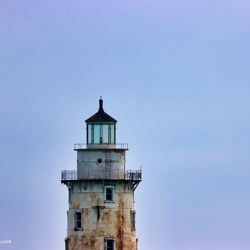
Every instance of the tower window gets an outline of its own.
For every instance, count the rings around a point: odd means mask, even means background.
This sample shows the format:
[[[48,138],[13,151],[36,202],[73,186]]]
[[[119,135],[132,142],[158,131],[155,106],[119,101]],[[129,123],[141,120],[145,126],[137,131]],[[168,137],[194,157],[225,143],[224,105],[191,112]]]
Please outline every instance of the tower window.
[[[115,250],[115,239],[113,238],[105,238],[105,250]]]
[[[71,203],[71,199],[72,197],[71,192],[71,188],[69,186],[68,191],[68,202]]]
[[[110,202],[114,201],[114,186],[105,186],[105,200],[106,202]]]
[[[75,230],[82,230],[82,212],[80,211],[75,211]]]
[[[70,249],[68,247],[69,243],[68,245],[69,241],[69,238],[65,238],[65,250],[66,250]]]
[[[135,230],[136,228],[135,217],[136,219],[136,212],[135,211],[131,211],[131,230]]]

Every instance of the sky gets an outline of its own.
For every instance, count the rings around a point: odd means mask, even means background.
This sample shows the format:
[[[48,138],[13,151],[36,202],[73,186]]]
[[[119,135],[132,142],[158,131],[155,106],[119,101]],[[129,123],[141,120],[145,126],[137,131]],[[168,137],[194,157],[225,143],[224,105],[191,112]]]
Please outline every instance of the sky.
[[[122,1],[106,0],[42,0],[0,0],[0,168],[1,174],[0,191],[0,241],[10,240],[11,244],[0,244],[0,249],[55,250],[63,250],[66,233],[67,189],[60,181],[61,170],[76,170],[76,154],[73,143],[85,142],[85,120],[98,111],[98,98],[103,97],[105,111],[117,120],[117,142],[129,144],[126,165],[127,169],[142,169],[142,181],[135,191],[135,207],[137,211],[136,231],[139,242],[139,250],[249,250],[250,212],[250,153],[250,82],[250,2],[245,0],[153,0]]]

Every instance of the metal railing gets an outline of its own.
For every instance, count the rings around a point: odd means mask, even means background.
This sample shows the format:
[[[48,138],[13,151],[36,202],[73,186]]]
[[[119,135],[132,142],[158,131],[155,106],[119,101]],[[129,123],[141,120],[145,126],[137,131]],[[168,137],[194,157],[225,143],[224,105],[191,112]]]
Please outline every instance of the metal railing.
[[[61,171],[61,180],[77,180],[77,171],[75,170],[65,170]]]
[[[142,176],[142,174],[141,170],[129,170],[125,173],[122,171],[114,171],[108,172],[108,176],[105,170],[92,171],[88,170],[86,171],[78,172],[75,170],[64,170],[62,171],[61,172],[61,181],[81,180],[101,180],[105,179],[114,180],[141,180]]]
[[[74,144],[74,150],[84,149],[91,148],[110,148],[121,149],[128,150],[128,143],[124,143],[108,144],[104,144],[106,143],[100,144],[93,144],[81,143],[78,143]]]
[[[140,170],[128,170],[127,172],[126,170],[125,179],[128,180],[141,180],[142,178],[142,171]]]

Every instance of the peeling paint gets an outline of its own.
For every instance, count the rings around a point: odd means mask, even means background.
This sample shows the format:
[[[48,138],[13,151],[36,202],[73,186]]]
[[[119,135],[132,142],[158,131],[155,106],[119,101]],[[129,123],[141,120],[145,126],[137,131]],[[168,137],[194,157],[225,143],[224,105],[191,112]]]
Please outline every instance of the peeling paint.
[[[134,206],[134,192],[141,180],[141,170],[131,171],[126,171],[126,150],[128,150],[127,144],[116,144],[116,120],[104,112],[103,107],[103,100],[99,99],[99,111],[90,118],[86,120],[87,127],[86,131],[87,139],[86,149],[83,144],[76,144],[74,150],[77,151],[77,171],[73,170],[63,170],[61,182],[65,184],[69,190],[69,207],[67,213],[67,237],[65,240],[65,250],[105,250],[105,239],[109,244],[112,238],[115,241],[115,250],[137,250],[137,241],[134,223],[132,226],[132,214],[135,213]]]
[[[104,180],[102,181],[94,181],[90,184],[83,181],[82,185],[88,185],[88,187],[92,186],[95,191],[81,193],[79,187],[74,189],[74,185],[79,186],[79,182],[72,182],[72,192],[71,196],[72,202],[68,212],[68,233],[67,238],[69,239],[68,246],[69,250],[81,249],[90,250],[97,249],[104,250],[104,237],[114,237],[115,239],[117,250],[136,250],[136,236],[135,232],[131,227],[131,211],[134,211],[133,194],[134,191],[130,189],[124,192],[124,186],[127,184],[125,180],[117,182],[113,182],[109,180]],[[104,197],[104,187],[108,184],[115,184],[114,202],[105,202]],[[75,231],[74,226],[74,213],[76,209],[82,211],[82,231]]]

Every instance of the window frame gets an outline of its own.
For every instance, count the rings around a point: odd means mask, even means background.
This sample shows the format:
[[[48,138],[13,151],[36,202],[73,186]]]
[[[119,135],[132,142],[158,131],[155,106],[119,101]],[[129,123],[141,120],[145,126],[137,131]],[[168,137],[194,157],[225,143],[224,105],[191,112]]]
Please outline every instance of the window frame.
[[[110,203],[114,202],[114,186],[110,185],[106,185],[105,187],[104,194],[104,201],[106,202],[110,202]],[[108,195],[112,195],[111,199],[107,199],[107,197]],[[112,193],[110,194],[107,193],[107,190],[111,190]]]
[[[136,212],[137,211],[133,210],[130,212],[131,220],[131,230],[134,231],[136,230]]]
[[[68,247],[70,238],[65,238],[65,250],[68,250],[70,248]]]
[[[78,210],[76,210],[74,214],[74,230],[77,231],[81,231],[82,229],[82,211]],[[79,218],[76,216],[80,215],[80,218]],[[77,226],[79,226],[78,222],[79,224],[80,222],[80,227]]]
[[[106,238],[105,239],[105,250],[115,250],[116,249],[115,238],[113,237],[108,237]],[[108,246],[108,242],[112,242],[113,244],[113,246],[109,247],[111,246]]]
[[[115,144],[116,142],[116,134],[115,136],[116,130],[116,125],[112,123],[106,123],[102,124],[97,123],[93,123],[91,124],[87,124],[87,134],[86,132],[87,138],[87,144]]]
[[[72,192],[71,187],[68,187],[68,203],[72,203]]]

